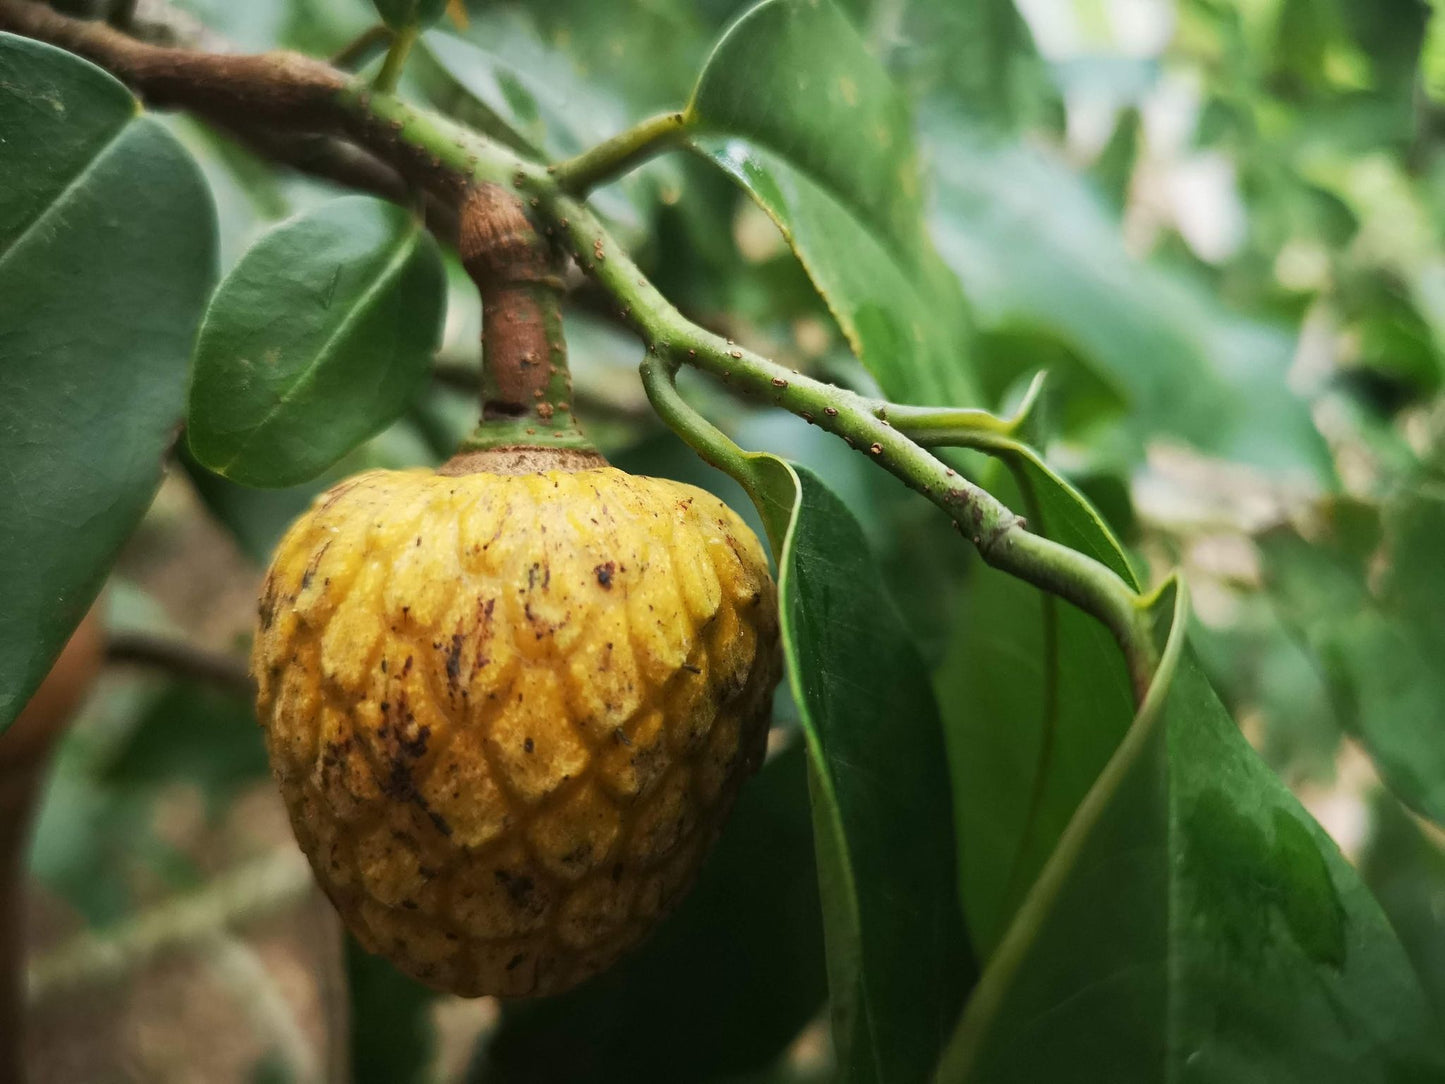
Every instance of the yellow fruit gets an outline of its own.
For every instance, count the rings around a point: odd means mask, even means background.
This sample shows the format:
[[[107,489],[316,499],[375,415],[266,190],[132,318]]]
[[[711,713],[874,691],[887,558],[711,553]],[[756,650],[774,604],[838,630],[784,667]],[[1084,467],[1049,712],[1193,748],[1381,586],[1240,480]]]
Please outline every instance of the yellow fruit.
[[[259,687],[258,712],[295,831],[321,883],[360,942],[426,983],[464,995],[541,995],[566,989],[609,965],[647,933],[686,890],[745,778],[761,761],[778,667],[776,598],[761,546],[746,525],[718,499],[696,488],[601,467],[516,474],[373,471],[345,481],[320,498],[282,540],[264,587],[252,665]]]

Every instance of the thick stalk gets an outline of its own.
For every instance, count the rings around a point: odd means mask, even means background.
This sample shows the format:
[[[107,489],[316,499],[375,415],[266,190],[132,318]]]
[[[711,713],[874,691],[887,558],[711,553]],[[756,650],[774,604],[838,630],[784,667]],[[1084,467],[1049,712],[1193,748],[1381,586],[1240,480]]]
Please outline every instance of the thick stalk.
[[[481,424],[464,445],[465,452],[520,446],[592,450],[572,411],[571,386],[561,312],[562,282],[552,250],[528,218],[518,198],[497,184],[486,183],[475,186],[463,204],[460,221],[459,250],[464,266],[478,288],[482,306]]]

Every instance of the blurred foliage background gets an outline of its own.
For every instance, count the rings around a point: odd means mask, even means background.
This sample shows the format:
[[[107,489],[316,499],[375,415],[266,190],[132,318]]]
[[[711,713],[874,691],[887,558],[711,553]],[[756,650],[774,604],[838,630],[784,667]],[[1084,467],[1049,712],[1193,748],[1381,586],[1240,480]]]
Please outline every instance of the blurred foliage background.
[[[1196,598],[1195,647],[1248,737],[1331,833],[1377,894],[1437,1005],[1445,1011],[1445,851],[1425,817],[1442,817],[1445,683],[1445,413],[1440,398],[1445,341],[1445,28],[1421,0],[853,0],[843,6],[915,103],[935,244],[964,285],[985,406],[1007,408],[1037,369],[1049,369],[1047,458],[1103,510],[1148,580],[1182,565]],[[210,672],[178,678],[118,660],[55,756],[30,850],[30,1063],[35,1080],[311,1080],[332,1062],[352,1014],[351,1058],[359,1080],[572,1080],[580,1057],[595,1074],[677,1070],[676,1045],[627,1050],[614,1023],[651,996],[644,981],[509,1013],[408,988],[385,965],[345,951],[290,839],[247,701]],[[730,0],[470,2],[467,24],[430,31],[401,89],[488,131],[503,117],[550,157],[564,156],[686,98],[714,40],[745,4]],[[259,571],[280,531],[322,487],[362,466],[440,462],[472,424],[479,306],[455,264],[445,344],[433,385],[407,416],[322,479],[290,491],[248,491],[179,458],[101,600],[118,656],[144,655],[157,638],[243,661]],[[650,164],[596,197],[658,285],[693,318],[803,370],[864,390],[871,386],[775,225],[717,170],[679,154]],[[748,951],[795,957],[797,981],[768,1006],[727,999],[728,981],[687,971],[667,986],[681,1006],[732,1014],[756,1043],[688,1062],[708,1079],[826,1079],[829,1062],[808,829],[762,792],[743,812],[783,840],[768,871],[750,864],[745,820],[729,834],[695,900],[661,933],[642,974],[707,918],[749,908],[773,939]],[[766,448],[811,466],[852,507],[931,666],[945,717],[970,657],[969,613],[984,612],[973,561],[937,512],[831,439],[777,412],[746,407],[699,384],[684,389],[744,447]],[[707,484],[752,515],[738,489],[699,463],[649,412],[636,376],[639,344],[584,290],[568,322],[580,417],[619,467]],[[219,206],[223,270],[269,225],[335,194],[322,184],[276,169],[198,123],[167,119],[203,167]],[[366,0],[186,0],[173,6],[239,48],[335,53],[375,20]],[[724,891],[730,878],[762,886],[738,899]],[[572,1012],[567,1049],[556,1048],[557,1022]],[[794,714],[780,693],[780,727]]]

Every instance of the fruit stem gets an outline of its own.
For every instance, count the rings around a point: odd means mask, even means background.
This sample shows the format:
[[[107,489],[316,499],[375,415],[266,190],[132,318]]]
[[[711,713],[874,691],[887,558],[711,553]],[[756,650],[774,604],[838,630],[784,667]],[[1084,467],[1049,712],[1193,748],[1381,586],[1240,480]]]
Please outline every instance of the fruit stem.
[[[482,304],[481,422],[462,447],[465,452],[518,445],[592,450],[572,411],[571,386],[561,308],[563,284],[553,251],[528,218],[518,198],[498,185],[482,183],[472,188],[461,209],[459,251],[465,268],[477,287]]]

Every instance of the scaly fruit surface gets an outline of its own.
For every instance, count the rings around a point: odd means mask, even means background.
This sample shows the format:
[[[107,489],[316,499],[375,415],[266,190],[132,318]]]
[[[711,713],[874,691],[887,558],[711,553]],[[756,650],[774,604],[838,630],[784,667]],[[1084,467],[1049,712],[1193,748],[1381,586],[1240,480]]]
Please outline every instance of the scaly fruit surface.
[[[603,468],[512,475],[371,471],[336,485],[288,530],[265,581],[252,663],[271,759],[298,838],[320,882],[362,944],[426,983],[461,994],[540,995],[564,990],[609,965],[650,930],[686,890],[745,778],[761,762],[779,664],[775,592],[758,539],[726,504],[694,487]]]

